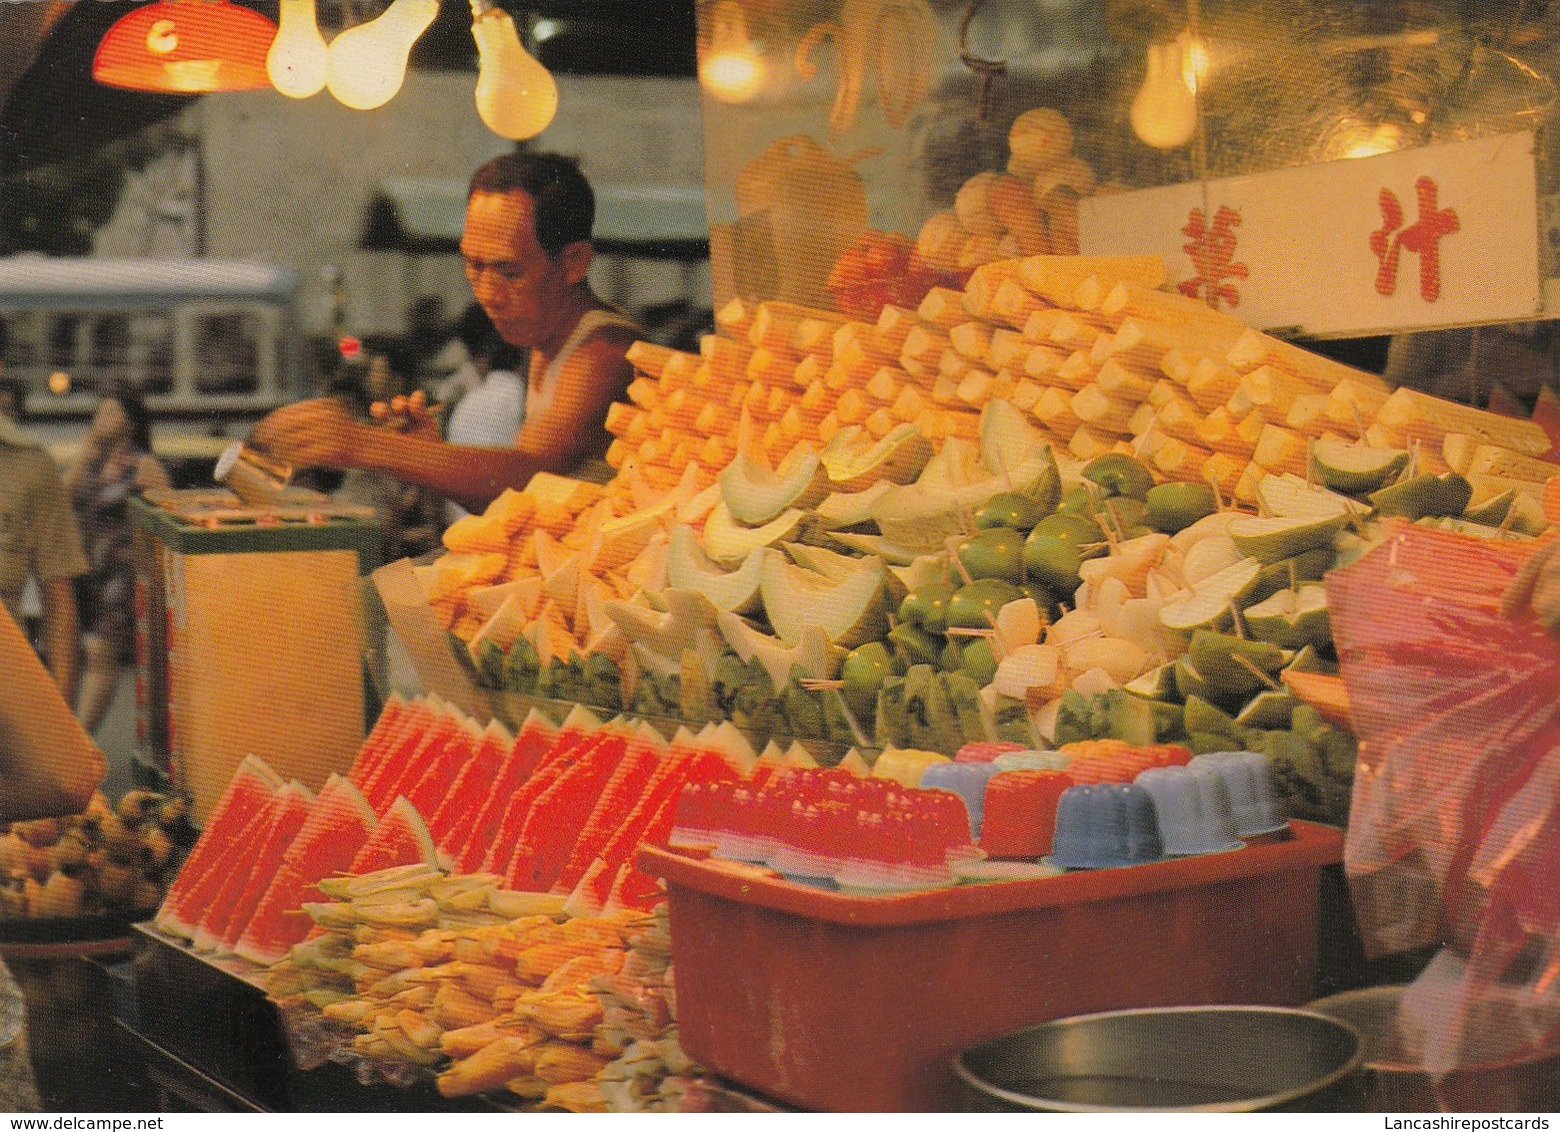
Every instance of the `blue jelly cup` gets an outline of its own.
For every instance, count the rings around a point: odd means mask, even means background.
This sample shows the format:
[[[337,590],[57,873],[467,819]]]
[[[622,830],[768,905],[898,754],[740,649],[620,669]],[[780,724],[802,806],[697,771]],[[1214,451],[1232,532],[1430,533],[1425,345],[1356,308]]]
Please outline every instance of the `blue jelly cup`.
[[[1194,757],[1188,765],[1214,767],[1223,780],[1229,796],[1236,835],[1240,837],[1254,837],[1288,829],[1286,816],[1276,796],[1272,766],[1267,756],[1259,752],[1243,751],[1204,753]]]
[[[1065,790],[1059,799],[1052,853],[1044,862],[1067,869],[1095,869],[1121,867],[1161,860],[1165,854],[1151,794],[1138,784],[1113,783],[1075,786]]]
[[[1134,781],[1152,797],[1165,853],[1172,856],[1187,856],[1227,851],[1241,847],[1232,812],[1231,800],[1223,777],[1215,765],[1153,767],[1140,773]]]
[[[984,800],[988,780],[999,771],[995,763],[965,763],[950,762],[931,765],[924,771],[919,783],[919,789],[940,789],[954,793],[962,799],[968,812],[972,840],[978,840],[983,817]]]

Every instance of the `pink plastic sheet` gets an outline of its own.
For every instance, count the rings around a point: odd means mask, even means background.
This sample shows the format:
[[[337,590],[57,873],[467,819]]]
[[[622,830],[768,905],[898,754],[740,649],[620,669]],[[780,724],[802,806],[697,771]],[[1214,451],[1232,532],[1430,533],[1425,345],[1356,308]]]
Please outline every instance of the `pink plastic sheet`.
[[[1560,646],[1530,614],[1514,620],[1500,614],[1501,596],[1535,544],[1481,539],[1398,522],[1380,547],[1328,577],[1329,610],[1360,751],[1344,859],[1367,952],[1383,954],[1433,943],[1446,944],[1446,952],[1408,993],[1398,1023],[1405,1039],[1432,1072],[1521,1056],[1560,1044],[1560,745]]]

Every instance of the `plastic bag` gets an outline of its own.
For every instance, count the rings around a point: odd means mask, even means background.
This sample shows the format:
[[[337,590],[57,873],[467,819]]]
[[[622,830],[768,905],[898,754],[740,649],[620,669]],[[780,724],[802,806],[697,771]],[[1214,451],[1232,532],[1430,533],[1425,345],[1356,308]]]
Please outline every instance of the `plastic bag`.
[[[1560,996],[1560,784],[1560,647],[1534,618],[1509,619],[1500,613],[1501,596],[1536,544],[1479,539],[1398,522],[1379,548],[1328,577],[1329,610],[1355,731],[1361,742],[1344,860],[1367,953],[1380,954],[1435,942],[1445,943],[1460,962],[1432,964],[1416,997],[1412,989],[1404,1001],[1431,1002],[1434,1025],[1420,1020],[1420,1054],[1432,1072],[1509,1057],[1560,1041],[1550,1020]],[[1511,1024],[1488,1026],[1492,1008]]]

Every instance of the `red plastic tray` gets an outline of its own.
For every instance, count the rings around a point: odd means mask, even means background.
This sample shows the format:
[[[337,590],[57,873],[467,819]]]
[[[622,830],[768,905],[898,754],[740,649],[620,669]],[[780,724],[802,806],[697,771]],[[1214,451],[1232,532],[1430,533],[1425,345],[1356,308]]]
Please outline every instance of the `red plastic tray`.
[[[1050,1019],[1102,1010],[1148,1006],[1223,1003],[1300,1004],[1314,996],[1319,868],[1341,860],[1342,830],[1294,820],[1290,838],[1224,853],[1124,868],[882,897],[852,896],[795,883],[754,870],[652,848],[641,849],[641,866],[667,881],[680,1039],[690,1056],[732,1080],[790,1105],[834,1111],[932,1111],[957,1107],[961,1096],[950,1058],[971,1044]]]

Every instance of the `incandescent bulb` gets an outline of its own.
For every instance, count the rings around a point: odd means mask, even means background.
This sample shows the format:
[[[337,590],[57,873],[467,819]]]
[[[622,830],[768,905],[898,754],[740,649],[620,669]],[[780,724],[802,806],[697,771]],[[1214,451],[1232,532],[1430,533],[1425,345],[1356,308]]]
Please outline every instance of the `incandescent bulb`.
[[[558,104],[558,92],[553,76],[521,46],[513,18],[490,0],[472,0],[473,19],[472,33],[479,50],[479,75],[475,91],[476,108],[484,124],[497,135],[514,140],[523,140],[535,136],[548,126],[555,116]]]
[[[267,72],[274,88],[288,97],[303,99],[315,94],[325,87],[328,63],[328,48],[317,26],[315,0],[280,0],[279,30],[269,49],[266,60]]]
[[[698,68],[699,83],[710,96],[722,102],[739,103],[750,101],[761,89],[766,77],[766,69],[762,58],[748,37],[744,15],[736,0],[720,0],[712,7],[710,46],[702,54]]]
[[[408,55],[412,45],[438,14],[438,0],[393,0],[390,6],[375,19],[342,32],[331,42],[328,51],[327,86],[333,96],[350,108],[363,110],[374,109],[388,102],[400,89],[405,77]]]
[[[1171,149],[1186,144],[1195,134],[1197,122],[1196,90],[1208,66],[1206,48],[1186,31],[1170,42],[1150,45],[1147,56],[1147,71],[1144,82],[1134,98],[1130,111],[1130,120],[1135,133],[1143,142],[1156,148]]]

